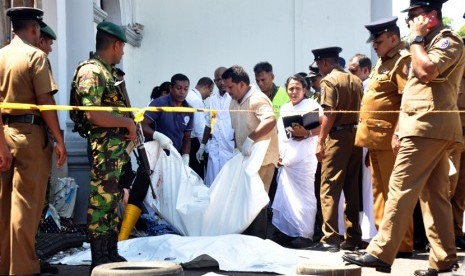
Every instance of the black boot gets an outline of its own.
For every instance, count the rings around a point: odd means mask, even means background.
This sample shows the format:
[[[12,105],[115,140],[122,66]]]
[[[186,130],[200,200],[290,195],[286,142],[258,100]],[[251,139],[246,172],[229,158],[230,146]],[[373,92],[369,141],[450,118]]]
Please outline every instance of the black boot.
[[[109,256],[108,249],[108,243],[109,237],[96,237],[98,238],[93,238],[90,240],[91,246],[91,252],[92,262],[90,268],[90,273],[91,275],[93,268],[97,266],[103,264],[110,263],[112,262]]]
[[[108,243],[108,249],[109,257],[112,262],[123,262],[127,261],[125,258],[118,254],[118,250],[117,246],[118,240],[118,236],[116,232],[114,232],[110,235]]]
[[[455,236],[455,239],[456,247],[461,248],[459,249],[465,250],[465,237],[463,236]]]
[[[58,268],[55,266],[50,265],[50,263],[42,260],[40,260],[40,273],[46,274],[44,273],[54,274],[58,274]]]

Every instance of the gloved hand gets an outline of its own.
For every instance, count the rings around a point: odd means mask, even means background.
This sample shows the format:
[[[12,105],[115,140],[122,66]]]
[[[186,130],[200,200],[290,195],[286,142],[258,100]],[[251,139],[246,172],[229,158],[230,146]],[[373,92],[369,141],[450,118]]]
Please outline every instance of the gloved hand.
[[[169,150],[172,143],[171,139],[169,138],[165,135],[164,134],[157,131],[156,130],[153,134],[153,140],[155,140],[159,142],[162,149],[164,149]]]
[[[249,156],[251,156],[250,155],[252,151],[252,147],[254,143],[254,141],[248,137],[247,138],[243,144],[242,147],[241,152],[244,157]]]
[[[201,143],[199,149],[196,154],[196,158],[199,163],[204,160],[204,156],[205,150],[206,145],[202,143],[202,145]]]
[[[190,160],[189,154],[183,154],[182,157],[183,162],[185,166],[189,166],[189,158]]]

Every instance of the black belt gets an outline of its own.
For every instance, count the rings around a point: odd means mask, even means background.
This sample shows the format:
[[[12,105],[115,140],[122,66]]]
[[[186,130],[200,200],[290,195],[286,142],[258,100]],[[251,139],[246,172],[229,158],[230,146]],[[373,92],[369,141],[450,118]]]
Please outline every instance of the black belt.
[[[333,132],[342,130],[351,129],[355,129],[357,128],[357,124],[346,124],[348,125],[344,125],[336,126],[331,128],[330,132]]]
[[[3,124],[19,123],[32,124],[40,125],[42,122],[42,118],[39,116],[31,114],[27,114],[29,115],[2,115],[2,118]]]

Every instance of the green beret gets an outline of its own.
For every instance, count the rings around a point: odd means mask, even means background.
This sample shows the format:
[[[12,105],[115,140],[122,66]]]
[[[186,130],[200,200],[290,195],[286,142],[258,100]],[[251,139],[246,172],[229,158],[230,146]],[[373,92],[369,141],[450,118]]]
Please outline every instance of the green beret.
[[[40,30],[43,35],[47,36],[52,39],[55,40],[57,39],[55,32],[47,25],[43,27],[41,27],[41,30]]]
[[[107,21],[103,21],[97,25],[97,30],[105,32],[119,39],[124,42],[128,42],[127,41],[126,35],[123,29],[119,26],[111,22]]]

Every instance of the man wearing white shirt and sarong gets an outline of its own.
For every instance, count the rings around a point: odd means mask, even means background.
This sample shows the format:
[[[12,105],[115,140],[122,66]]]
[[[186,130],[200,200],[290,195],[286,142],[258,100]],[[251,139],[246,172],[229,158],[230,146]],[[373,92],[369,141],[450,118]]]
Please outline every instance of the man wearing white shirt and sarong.
[[[214,81],[218,89],[218,92],[211,95],[209,99],[209,106],[206,107],[214,111],[206,113],[205,118],[205,128],[203,134],[202,142],[196,155],[197,160],[200,164],[204,157],[206,147],[208,151],[208,157],[207,168],[205,178],[205,182],[206,186],[210,187],[219,172],[226,162],[232,158],[234,149],[234,132],[231,125],[231,120],[229,110],[231,99],[230,95],[226,91],[225,86],[222,80],[221,76],[227,68],[224,67],[218,67],[214,73]],[[214,125],[211,124],[212,117],[214,121]]]

